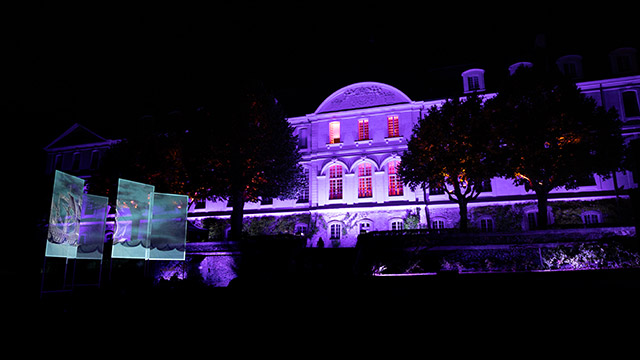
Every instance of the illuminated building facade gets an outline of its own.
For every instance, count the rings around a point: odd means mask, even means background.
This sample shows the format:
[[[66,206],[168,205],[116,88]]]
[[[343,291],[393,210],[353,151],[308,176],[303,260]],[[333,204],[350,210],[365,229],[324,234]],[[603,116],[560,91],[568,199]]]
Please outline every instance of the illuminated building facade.
[[[295,200],[274,199],[245,205],[245,219],[269,216],[276,218],[289,217],[294,222],[278,231],[299,233],[308,238],[308,246],[316,246],[322,237],[325,246],[352,247],[361,232],[425,227],[440,228],[455,228],[459,222],[458,205],[450,201],[442,189],[411,189],[403,185],[397,174],[397,167],[418,120],[431,107],[442,103],[446,100],[414,101],[394,86],[376,82],[360,82],[339,89],[324,100],[313,113],[287,119],[295,130],[308,185]],[[635,49],[625,48],[610,53],[612,76],[601,80],[583,81],[582,58],[578,55],[563,56],[556,61],[559,70],[575,78],[580,89],[606,108],[616,107],[623,123],[622,130],[626,143],[640,140],[640,80]],[[494,178],[483,184],[483,191],[477,199],[469,204],[469,227],[478,231],[529,230],[536,227],[538,213],[534,194],[504,178]],[[615,198],[618,189],[636,188],[640,179],[637,172],[616,172],[615,177],[605,180],[596,175],[586,181],[576,190],[555,189],[550,193],[547,217],[552,225],[555,221],[554,203],[573,201],[588,203]],[[209,219],[228,219],[232,210],[227,202],[205,202],[192,204],[189,215],[194,224],[201,226]],[[478,92],[487,97],[495,95],[486,91],[485,69],[471,68],[461,73],[462,93]],[[49,153],[49,171],[75,165],[73,149],[64,148],[63,158],[59,156],[53,143],[46,149]],[[585,224],[607,222],[609,215],[593,206],[583,206],[578,220]],[[492,207],[504,210],[501,214],[510,213],[509,225],[504,224],[500,212],[487,210]],[[530,62],[515,63],[508,69],[512,72],[519,66],[532,66]],[[93,160],[84,161],[90,165]]]

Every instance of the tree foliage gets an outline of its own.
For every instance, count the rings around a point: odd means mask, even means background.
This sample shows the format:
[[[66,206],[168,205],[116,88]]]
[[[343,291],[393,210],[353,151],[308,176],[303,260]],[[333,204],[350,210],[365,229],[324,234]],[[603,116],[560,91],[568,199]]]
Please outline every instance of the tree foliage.
[[[573,82],[561,76],[537,71],[531,68],[521,67],[507,82],[505,87],[492,99],[488,101],[486,105],[489,116],[497,131],[498,145],[496,149],[499,160],[503,165],[501,175],[513,179],[515,185],[524,185],[527,190],[533,190],[537,195],[540,214],[546,214],[547,198],[550,191],[559,187],[574,189],[594,173],[606,178],[621,167],[624,149],[620,128],[621,124],[615,109],[606,110],[581,92]],[[547,225],[547,217],[538,215],[538,225],[543,228]]]
[[[221,85],[197,108],[174,112],[164,117],[142,119],[125,139],[111,150],[98,174],[92,182],[98,193],[105,193],[114,196],[118,177],[153,184],[158,191],[162,191],[189,195],[192,200],[227,200],[232,207],[232,236],[241,236],[244,203],[276,198],[294,198],[303,184],[303,174],[293,129],[285,118],[275,98],[261,83],[251,81]]]
[[[403,154],[399,171],[404,183],[413,188],[431,186],[443,187],[451,201],[459,204],[461,218],[460,227],[464,232],[467,227],[467,203],[478,197],[481,192],[483,182],[496,175],[495,162],[492,158],[492,128],[483,111],[482,99],[474,94],[463,100],[453,99],[448,100],[440,107],[434,106],[421,118],[414,128],[407,150]]]

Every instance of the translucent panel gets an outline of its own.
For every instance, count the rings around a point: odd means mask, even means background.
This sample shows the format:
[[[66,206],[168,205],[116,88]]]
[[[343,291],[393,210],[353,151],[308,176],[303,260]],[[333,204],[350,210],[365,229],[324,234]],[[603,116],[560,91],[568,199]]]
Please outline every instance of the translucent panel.
[[[84,180],[74,176],[56,170],[53,190],[52,201],[48,232],[45,252],[45,256],[54,257],[75,258],[78,244],[80,221],[83,197]]]
[[[119,258],[144,259],[149,259],[149,236],[151,228],[151,220],[153,201],[154,186],[127,180],[119,179],[116,209],[116,227],[113,236],[113,243],[112,258]]]
[[[187,225],[188,196],[171,194],[155,193],[153,203],[153,210],[150,243],[150,260],[185,260],[186,235]]]
[[[92,259],[101,260],[103,256],[104,238],[108,201],[107,197],[85,194],[83,200],[82,216],[80,221],[79,238],[79,244],[77,254],[77,259]]]

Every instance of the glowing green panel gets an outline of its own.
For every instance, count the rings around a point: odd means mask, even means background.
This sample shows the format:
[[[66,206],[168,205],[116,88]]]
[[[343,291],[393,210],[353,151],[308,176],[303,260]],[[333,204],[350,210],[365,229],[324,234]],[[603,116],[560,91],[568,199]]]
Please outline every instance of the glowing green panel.
[[[185,260],[185,253],[187,224],[188,196],[180,195],[158,193],[154,193],[152,223],[150,241],[150,260]]]
[[[82,215],[80,222],[79,237],[79,244],[77,254],[77,259],[92,259],[101,260],[103,256],[104,238],[108,201],[108,197],[84,194],[83,200]]]
[[[113,243],[112,258],[119,258],[144,259],[149,259],[149,236],[151,228],[151,219],[153,203],[153,198],[154,186],[127,180],[119,179],[116,209],[116,227],[113,237]]]
[[[59,171],[55,171],[55,175],[46,247],[44,256],[53,257],[75,258],[78,245],[80,221],[83,197],[84,180],[74,176]]]

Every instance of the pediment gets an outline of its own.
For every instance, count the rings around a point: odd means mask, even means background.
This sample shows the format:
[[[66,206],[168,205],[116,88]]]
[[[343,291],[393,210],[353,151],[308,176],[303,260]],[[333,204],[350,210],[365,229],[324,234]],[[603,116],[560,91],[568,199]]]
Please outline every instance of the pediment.
[[[46,150],[56,149],[81,145],[101,143],[108,142],[109,140],[102,137],[82,125],[76,123],[51,143],[44,148]]]

